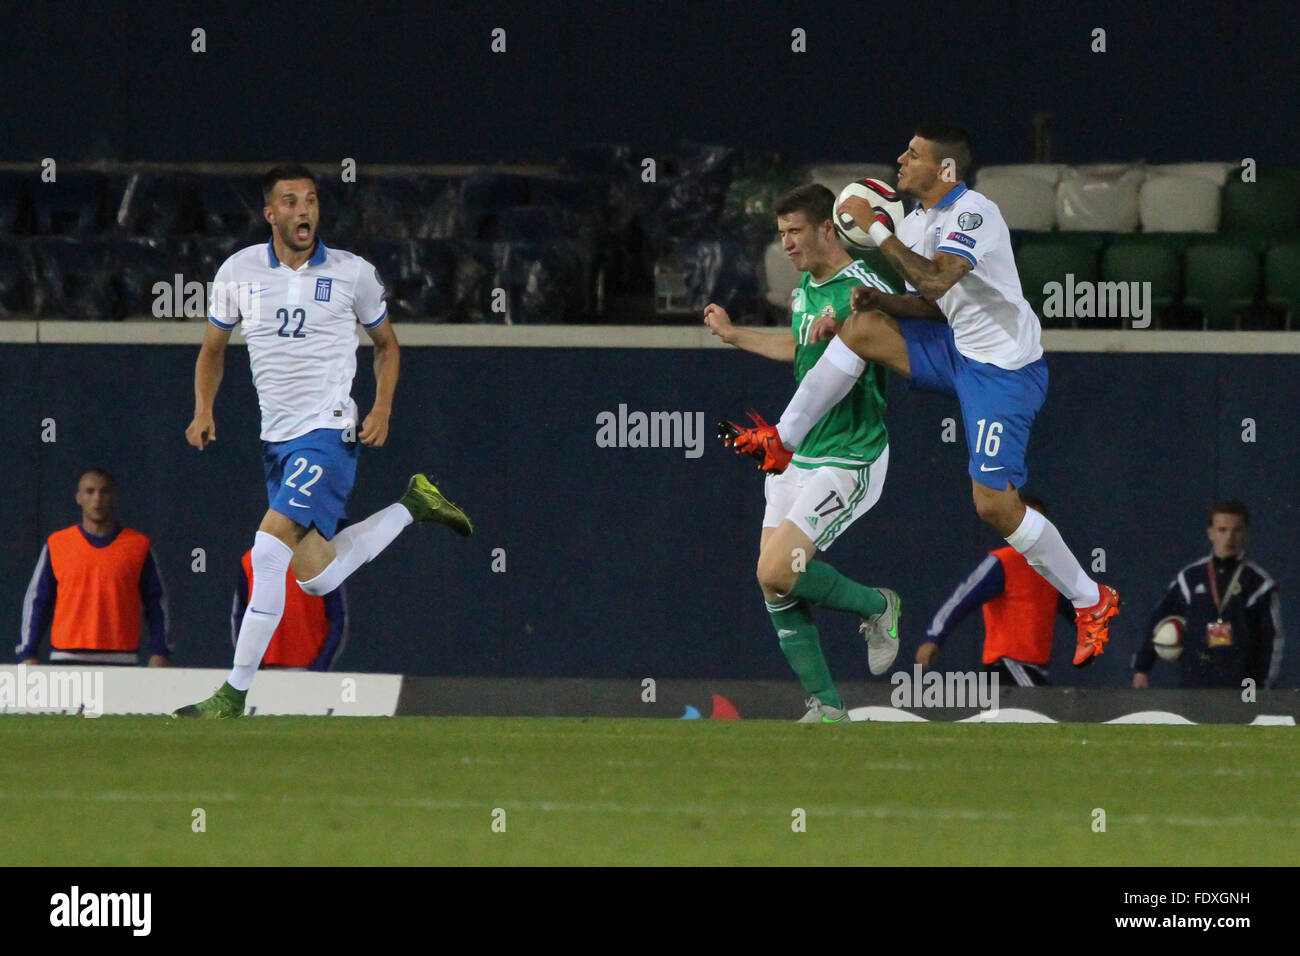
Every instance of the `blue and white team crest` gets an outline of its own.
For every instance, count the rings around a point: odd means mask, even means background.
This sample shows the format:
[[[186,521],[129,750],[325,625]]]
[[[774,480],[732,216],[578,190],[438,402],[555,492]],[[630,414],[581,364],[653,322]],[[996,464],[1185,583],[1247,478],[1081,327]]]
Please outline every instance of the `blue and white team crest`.
[[[315,301],[322,302],[326,302],[330,301],[332,282],[332,278],[318,278],[315,291]]]

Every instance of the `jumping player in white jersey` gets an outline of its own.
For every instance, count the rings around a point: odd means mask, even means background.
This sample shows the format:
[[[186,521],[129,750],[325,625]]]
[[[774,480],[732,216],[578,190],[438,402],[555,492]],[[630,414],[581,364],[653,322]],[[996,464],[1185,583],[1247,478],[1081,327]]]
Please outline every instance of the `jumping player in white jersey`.
[[[399,365],[399,346],[387,318],[385,292],[373,266],[355,254],[327,248],[316,234],[319,212],[314,176],[305,166],[277,166],[263,177],[264,216],[271,226],[270,242],[241,249],[221,264],[212,287],[208,327],[195,368],[195,416],[185,432],[188,442],[201,450],[217,436],[212,410],[222,376],[225,350],[231,332],[241,320],[260,406],[269,507],[258,529],[252,549],[253,587],[237,639],[233,669],[226,683],[207,700],[178,709],[173,717],[228,718],[243,716],[247,692],[285,609],[286,571],[292,568],[299,587],[311,595],[333,592],[354,570],[373,559],[412,521],[437,521],[465,536],[473,532],[470,519],[421,474],[413,475],[400,501],[335,534],[354,481],[359,443],[378,448],[386,442]],[[350,394],[355,371],[358,321],[374,343],[376,397],[357,433],[358,409]]]
[[[974,501],[978,516],[996,530],[1075,607],[1078,636],[1074,665],[1083,667],[1101,653],[1120,599],[1113,587],[1092,581],[1053,525],[1042,513],[1025,507],[1018,494],[1027,477],[1025,458],[1031,424],[1046,396],[1048,373],[1040,342],[1040,323],[1022,294],[1007,227],[996,205],[963,182],[972,158],[966,131],[946,124],[922,124],[899,159],[898,189],[918,200],[918,207],[901,222],[896,237],[865,200],[854,197],[839,208],[869,232],[884,255],[907,281],[908,295],[890,295],[865,286],[853,290],[853,311],[814,368],[808,371],[777,425],[748,429],[732,443],[738,450],[764,453],[764,469],[781,472],[808,431],[849,391],[870,361],[881,364],[908,378],[913,387],[958,397],[962,411]],[[827,321],[812,330],[813,339],[835,336],[835,326]]]

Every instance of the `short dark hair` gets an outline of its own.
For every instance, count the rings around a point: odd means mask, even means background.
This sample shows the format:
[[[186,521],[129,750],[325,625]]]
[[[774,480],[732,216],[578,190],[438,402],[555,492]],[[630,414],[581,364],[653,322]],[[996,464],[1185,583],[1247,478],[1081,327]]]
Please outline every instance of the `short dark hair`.
[[[778,198],[773,208],[778,217],[787,216],[795,212],[803,212],[810,223],[817,224],[832,220],[834,213],[835,195],[829,188],[817,183],[808,183],[795,188]]]
[[[1248,508],[1243,502],[1233,499],[1227,499],[1216,502],[1211,508],[1207,520],[1207,527],[1213,525],[1215,516],[1219,514],[1228,514],[1241,516],[1244,526],[1249,527],[1250,521],[1250,513]]]
[[[81,480],[88,475],[97,475],[101,477],[110,490],[116,490],[116,482],[112,474],[100,467],[90,467],[85,469],[78,475],[77,485],[79,490]]]
[[[1040,498],[1032,494],[1021,492],[1019,496],[1022,502],[1028,507],[1032,508],[1041,514],[1046,515],[1047,511],[1045,502]]]
[[[969,173],[972,163],[972,149],[969,135],[965,129],[955,124],[944,121],[927,121],[917,125],[914,134],[933,143],[937,160],[942,164],[945,159],[952,159],[957,180],[964,180]]]
[[[314,174],[302,164],[282,164],[269,169],[262,179],[262,191],[264,202],[269,205],[276,183],[287,180],[310,180],[314,187],[316,182]]]

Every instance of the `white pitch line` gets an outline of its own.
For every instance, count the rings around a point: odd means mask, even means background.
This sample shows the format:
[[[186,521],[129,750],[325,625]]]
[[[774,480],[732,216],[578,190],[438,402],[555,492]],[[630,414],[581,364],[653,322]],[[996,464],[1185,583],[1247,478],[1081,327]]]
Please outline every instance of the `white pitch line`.
[[[422,798],[366,798],[343,795],[299,796],[288,795],[247,797],[232,793],[214,794],[139,793],[131,791],[81,792],[63,790],[19,793],[0,792],[0,802],[21,798],[25,800],[124,803],[179,803],[186,806],[201,806],[206,803],[251,803],[281,805],[320,805],[350,808],[382,808],[488,812],[496,807],[525,812],[644,816],[663,815],[730,817],[770,817],[788,820],[790,806],[759,806],[728,803],[722,807],[705,804],[647,805],[590,802],[486,800],[480,801]],[[804,808],[811,819],[821,817],[878,820],[903,819],[932,821],[989,822],[1015,823],[1022,825],[1047,822],[1087,826],[1087,815],[1054,811],[1047,814],[941,808],[926,808],[879,805],[816,805],[808,802]],[[1165,816],[1109,814],[1108,822],[1139,826],[1214,827],[1254,826],[1300,828],[1300,819],[1238,815],[1221,817],[1205,816]]]

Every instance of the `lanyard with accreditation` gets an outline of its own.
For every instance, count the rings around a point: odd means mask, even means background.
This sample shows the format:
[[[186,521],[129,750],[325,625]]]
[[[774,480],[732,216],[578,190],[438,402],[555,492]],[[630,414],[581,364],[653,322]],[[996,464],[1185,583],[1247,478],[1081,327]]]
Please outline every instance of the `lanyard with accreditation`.
[[[1207,568],[1211,595],[1216,608],[1217,620],[1207,624],[1207,647],[1211,648],[1232,646],[1233,640],[1231,622],[1224,621],[1222,616],[1224,608],[1233,595],[1240,592],[1239,578],[1245,565],[1244,558],[1239,557],[1237,566],[1230,580],[1224,598],[1220,599],[1217,583],[1217,577],[1212,558],[1207,564]]]

